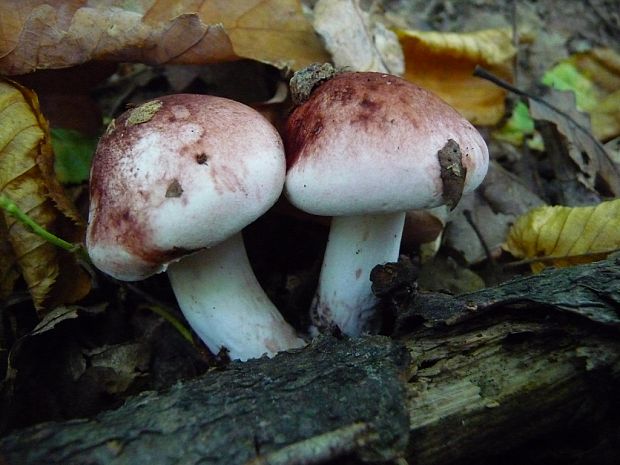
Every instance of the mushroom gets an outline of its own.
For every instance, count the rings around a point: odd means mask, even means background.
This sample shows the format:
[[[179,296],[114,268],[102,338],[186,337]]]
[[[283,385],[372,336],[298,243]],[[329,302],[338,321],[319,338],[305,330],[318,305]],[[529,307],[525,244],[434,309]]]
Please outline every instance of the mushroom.
[[[375,265],[397,260],[406,210],[434,207],[444,203],[454,208],[462,193],[475,189],[485,177],[488,164],[488,152],[485,142],[476,129],[450,106],[428,91],[395,76],[369,72],[344,72],[327,79],[321,75],[319,85],[307,93],[308,85],[291,81],[291,89],[301,88],[309,96],[289,115],[284,132],[287,166],[285,194],[292,204],[305,212],[333,217],[317,290],[311,308],[312,321],[320,329],[328,329],[335,325],[345,334],[358,335],[368,330],[376,302],[369,280],[370,271]]]
[[[285,175],[285,161],[281,138],[273,126],[256,111],[238,102],[213,96],[180,94],[158,98],[126,112],[111,123],[99,142],[92,165],[90,183],[90,208],[86,239],[87,249],[94,265],[104,272],[120,280],[136,281],[166,270],[181,309],[192,328],[214,353],[226,347],[231,358],[244,360],[300,346],[304,344],[266,296],[252,271],[240,231],[273,205],[281,193]]]

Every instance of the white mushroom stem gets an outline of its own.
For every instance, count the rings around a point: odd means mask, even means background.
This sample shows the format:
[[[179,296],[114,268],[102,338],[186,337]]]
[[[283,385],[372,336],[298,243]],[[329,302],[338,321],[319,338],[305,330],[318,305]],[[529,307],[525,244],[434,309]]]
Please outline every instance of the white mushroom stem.
[[[344,333],[351,336],[357,336],[365,331],[377,301],[371,290],[370,272],[376,265],[396,261],[398,257],[400,244],[406,214],[402,213],[341,217],[334,217],[331,224],[329,236],[321,271],[318,289],[310,311],[314,322],[321,330],[336,325]]]
[[[305,342],[297,336],[294,330],[285,320],[260,287],[249,262],[241,233],[237,233],[219,245],[186,257],[168,267],[168,274],[179,305],[187,321],[212,352],[217,353],[224,347],[228,349],[229,355],[232,359],[246,360],[264,355],[272,356],[280,351],[303,346]]]

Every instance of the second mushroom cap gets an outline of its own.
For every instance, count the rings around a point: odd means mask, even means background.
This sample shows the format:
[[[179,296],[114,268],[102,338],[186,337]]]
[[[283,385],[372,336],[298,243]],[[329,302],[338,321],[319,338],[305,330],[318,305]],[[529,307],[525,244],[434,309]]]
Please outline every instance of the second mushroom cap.
[[[315,89],[306,102],[297,107],[288,120],[285,132],[288,171],[285,191],[291,202],[299,208],[312,214],[332,216],[384,213],[437,206],[445,202],[438,152],[444,148],[451,138],[460,148],[462,165],[465,169],[464,192],[469,192],[479,185],[488,169],[488,151],[484,141],[476,129],[455,110],[432,93],[398,77],[381,73],[359,72],[338,74]]]

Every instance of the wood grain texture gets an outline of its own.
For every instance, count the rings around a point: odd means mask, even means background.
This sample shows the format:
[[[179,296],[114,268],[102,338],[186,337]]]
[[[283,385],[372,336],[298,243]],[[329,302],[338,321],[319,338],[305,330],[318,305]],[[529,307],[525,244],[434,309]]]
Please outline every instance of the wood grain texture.
[[[130,463],[173,464],[317,463],[346,454],[333,463],[354,463],[405,459],[416,464],[490,463],[611,463],[617,457],[620,403],[615,394],[620,386],[619,302],[620,260],[608,260],[599,263],[546,272],[458,298],[436,294],[420,295],[392,292],[390,304],[399,308],[396,337],[372,336],[354,339],[319,338],[305,349],[247,363],[236,363],[160,393],[148,392],[130,400],[118,410],[103,413],[93,419],[44,424],[13,432],[0,440],[0,450],[6,464],[125,464]],[[327,439],[319,452],[307,445],[319,444],[318,439]]]

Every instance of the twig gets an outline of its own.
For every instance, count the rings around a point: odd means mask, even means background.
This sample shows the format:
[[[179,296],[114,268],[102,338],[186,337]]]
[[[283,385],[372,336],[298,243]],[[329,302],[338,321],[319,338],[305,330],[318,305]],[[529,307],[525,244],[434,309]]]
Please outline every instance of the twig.
[[[535,101],[559,114],[570,122],[574,127],[582,132],[607,156],[607,152],[603,145],[595,138],[591,131],[583,126],[572,117],[571,115],[540,97],[529,93],[516,87],[496,76],[484,68],[476,64],[473,75],[487,80],[502,88],[521,96]]]

